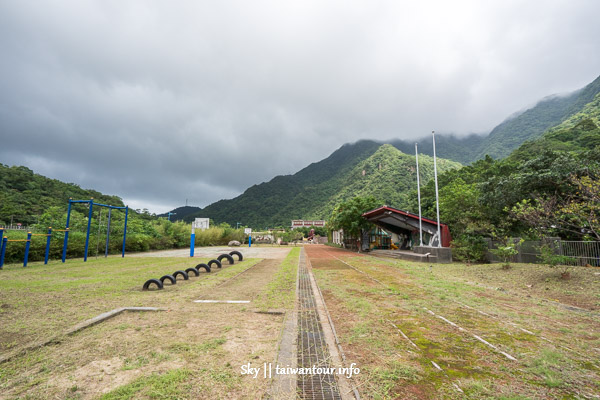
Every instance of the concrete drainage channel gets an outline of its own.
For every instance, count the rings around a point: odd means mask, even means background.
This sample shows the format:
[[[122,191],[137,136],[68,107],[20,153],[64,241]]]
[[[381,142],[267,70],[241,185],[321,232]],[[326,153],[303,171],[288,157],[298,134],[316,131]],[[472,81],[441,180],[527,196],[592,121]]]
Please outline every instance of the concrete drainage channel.
[[[315,298],[311,285],[309,272],[305,262],[300,262],[299,273],[298,298],[299,302],[298,323],[298,347],[297,362],[298,368],[311,368],[316,367],[330,372],[333,367],[330,361],[330,355],[316,307]],[[318,373],[316,374],[299,374],[297,383],[300,397],[304,399],[342,399],[334,373]]]
[[[299,261],[297,291],[297,366],[299,368],[311,369],[310,373],[298,373],[297,380],[297,397],[304,399],[325,399],[360,400],[360,395],[353,385],[351,380],[346,377],[345,356],[323,297],[311,270],[310,261],[302,249]]]

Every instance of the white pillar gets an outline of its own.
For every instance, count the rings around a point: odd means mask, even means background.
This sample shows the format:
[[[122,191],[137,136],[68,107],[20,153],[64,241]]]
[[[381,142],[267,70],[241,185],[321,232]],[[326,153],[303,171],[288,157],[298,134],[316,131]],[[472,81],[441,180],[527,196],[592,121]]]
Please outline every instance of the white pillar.
[[[423,246],[422,227],[422,219],[421,206],[420,185],[419,165],[418,158],[418,146],[415,142],[416,164],[417,181],[418,191],[418,198],[419,220],[419,224],[420,242],[420,246]]]
[[[437,221],[438,247],[441,247],[441,231],[440,226],[439,203],[439,194],[438,190],[437,169],[436,154],[435,137],[435,133],[436,132],[432,131],[433,145],[434,168],[435,189],[436,195],[436,203],[437,217]]]

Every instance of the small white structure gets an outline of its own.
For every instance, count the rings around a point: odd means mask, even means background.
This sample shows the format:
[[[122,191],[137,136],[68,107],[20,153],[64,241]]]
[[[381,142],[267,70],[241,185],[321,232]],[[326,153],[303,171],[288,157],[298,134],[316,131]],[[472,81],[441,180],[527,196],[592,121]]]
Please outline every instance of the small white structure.
[[[195,218],[194,223],[193,221],[192,226],[193,230],[198,229],[203,230],[201,231],[208,229],[209,227],[209,218]]]
[[[339,245],[343,245],[344,242],[342,241],[344,240],[343,229],[340,229],[340,230],[332,232],[332,242]]]

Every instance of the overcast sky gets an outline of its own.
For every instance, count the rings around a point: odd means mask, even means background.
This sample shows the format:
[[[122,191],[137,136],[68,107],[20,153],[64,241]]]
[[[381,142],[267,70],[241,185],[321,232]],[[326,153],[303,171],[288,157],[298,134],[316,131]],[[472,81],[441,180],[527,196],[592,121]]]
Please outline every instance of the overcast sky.
[[[74,0],[70,1],[0,0],[0,164],[28,166],[37,173],[122,197],[127,205],[160,213],[185,204],[204,206],[223,198],[234,198],[248,187],[279,175],[292,173],[329,155],[344,143],[366,138],[381,140],[400,138],[412,140],[431,132],[486,133],[506,117],[548,95],[580,89],[600,75],[600,2],[596,0],[490,1],[391,1],[256,0],[182,1]]]

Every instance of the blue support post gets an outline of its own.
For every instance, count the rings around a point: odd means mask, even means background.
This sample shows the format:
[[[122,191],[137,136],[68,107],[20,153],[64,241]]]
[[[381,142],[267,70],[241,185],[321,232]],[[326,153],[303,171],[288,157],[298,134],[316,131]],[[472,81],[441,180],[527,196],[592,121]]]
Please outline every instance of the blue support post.
[[[107,231],[105,249],[105,258],[107,257],[109,248],[110,231],[111,217],[112,208],[109,208],[109,212],[107,222]]]
[[[32,234],[31,232],[28,232],[26,244],[24,259],[23,267],[26,267],[28,262],[28,258],[31,240]]]
[[[4,268],[3,267],[5,255],[6,246],[8,238],[6,237],[5,236],[2,240],[2,243],[0,253],[0,269]]]
[[[126,237],[127,228],[128,212],[128,206],[126,206],[125,209],[125,214],[124,231],[122,249],[122,259],[125,255],[125,251]]]
[[[190,257],[194,257],[195,238],[195,233],[193,233],[191,234],[190,243]]]
[[[70,220],[70,216],[72,204],[72,200],[70,199],[69,198],[68,210],[66,222],[65,232],[63,248],[62,257],[62,263],[65,263],[67,251],[68,243],[69,226]]]
[[[88,220],[86,238],[84,254],[84,262],[88,261],[87,260],[89,243],[89,239],[91,226],[91,222],[93,214],[92,215],[93,209],[93,199],[92,199],[90,200],[89,201],[89,207]]]
[[[52,230],[52,227],[49,227],[48,230],[46,246],[45,255],[45,259],[44,263],[45,265],[48,263],[50,246]]]
[[[249,235],[249,247],[251,247],[251,235]]]

